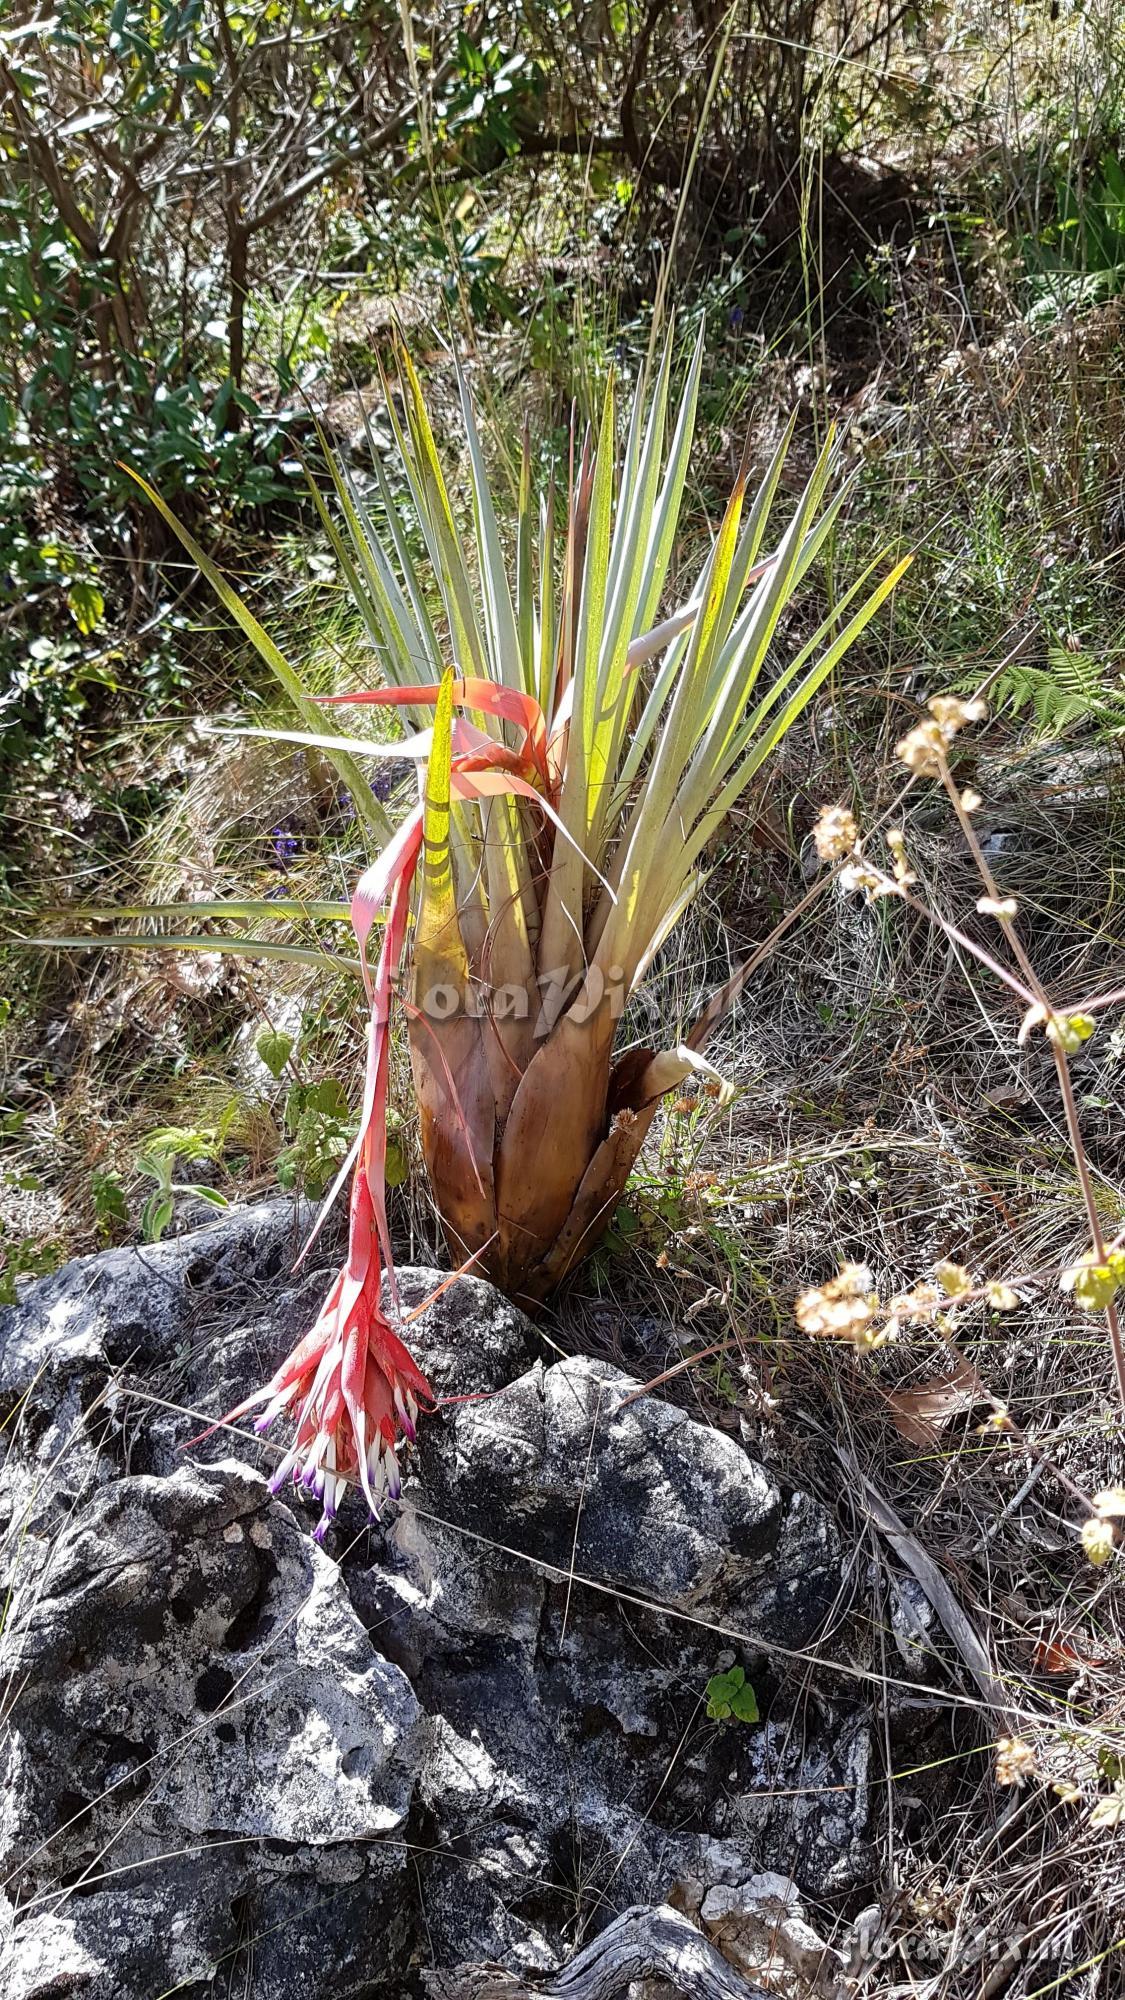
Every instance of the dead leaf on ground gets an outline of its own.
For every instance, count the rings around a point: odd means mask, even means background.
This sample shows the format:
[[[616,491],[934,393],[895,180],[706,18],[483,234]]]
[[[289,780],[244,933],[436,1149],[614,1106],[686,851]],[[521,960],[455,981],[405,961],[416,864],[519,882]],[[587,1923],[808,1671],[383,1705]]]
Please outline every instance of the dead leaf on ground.
[[[1101,1657],[1080,1653],[1060,1634],[1052,1638],[1040,1640],[1035,1646],[1031,1663],[1033,1670],[1052,1675],[1066,1675],[1072,1678],[1083,1669],[1092,1669],[1105,1664]]]
[[[970,1410],[981,1401],[988,1400],[988,1392],[977,1371],[963,1359],[950,1375],[933,1378],[913,1389],[887,1393],[886,1401],[894,1423],[900,1433],[911,1442],[924,1447],[937,1441],[944,1426],[956,1415]]]

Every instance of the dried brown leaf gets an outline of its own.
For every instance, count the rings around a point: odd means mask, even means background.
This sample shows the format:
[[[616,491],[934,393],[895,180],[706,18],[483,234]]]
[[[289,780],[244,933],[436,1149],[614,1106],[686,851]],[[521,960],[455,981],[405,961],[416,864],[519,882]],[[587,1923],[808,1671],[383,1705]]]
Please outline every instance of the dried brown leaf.
[[[988,1392],[974,1367],[962,1359],[951,1375],[931,1378],[916,1388],[888,1393],[886,1400],[894,1423],[900,1434],[913,1443],[925,1447],[937,1441],[943,1428],[955,1415],[971,1410],[975,1405],[988,1397]]]

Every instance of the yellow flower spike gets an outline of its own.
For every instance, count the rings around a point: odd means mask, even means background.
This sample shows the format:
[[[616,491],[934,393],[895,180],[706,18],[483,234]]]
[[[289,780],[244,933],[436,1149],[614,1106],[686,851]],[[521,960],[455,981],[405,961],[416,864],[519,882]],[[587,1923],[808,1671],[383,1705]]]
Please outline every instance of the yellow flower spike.
[[[1108,1521],[1093,1517],[1083,1524],[1080,1535],[1083,1551],[1091,1565],[1099,1567],[1107,1563],[1114,1553],[1116,1545],[1114,1530]]]
[[[1117,1292],[1125,1283],[1125,1249],[1110,1250],[1101,1260],[1091,1248],[1075,1264],[1062,1272],[1059,1288],[1073,1293],[1076,1303],[1085,1311],[1099,1311],[1111,1304]]]
[[[953,1299],[961,1297],[973,1289],[972,1277],[966,1268],[950,1260],[944,1260],[935,1266],[935,1276],[946,1296]]]
[[[1045,1031],[1048,1038],[1063,1047],[1067,1053],[1074,1053],[1095,1033],[1096,1021],[1090,1016],[1075,1012],[1067,1015],[1055,1014],[1046,1023]]]

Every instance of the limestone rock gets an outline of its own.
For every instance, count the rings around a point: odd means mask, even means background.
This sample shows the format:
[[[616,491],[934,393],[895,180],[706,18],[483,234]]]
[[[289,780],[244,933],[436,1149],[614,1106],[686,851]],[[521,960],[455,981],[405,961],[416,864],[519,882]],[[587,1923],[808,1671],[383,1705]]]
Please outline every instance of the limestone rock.
[[[871,1883],[871,1725],[849,1684],[804,1664],[823,1642],[839,1648],[839,1545],[825,1509],[785,1487],[737,1442],[598,1360],[552,1357],[527,1319],[480,1279],[459,1280],[411,1323],[407,1336],[441,1403],[408,1461],[403,1503],[374,1525],[352,1495],[324,1553],[310,1539],[316,1513],[297,1492],[267,1497],[272,1440],[199,1430],[263,1383],[316,1316],[339,1246],[318,1243],[307,1272],[291,1269],[309,1219],[290,1203],[266,1203],[164,1244],[80,1260],[35,1286],[0,1321],[2,1587],[11,1593],[0,1652],[11,1701],[0,1817],[0,1991],[14,1999],[212,2000],[217,1986],[268,2000],[397,2000],[433,1968],[496,1963],[518,1978],[555,1967],[627,1905],[659,1905],[677,1882],[696,1884],[693,1915],[748,1967],[766,1876],[791,1886],[780,1917],[793,1954],[807,1946],[799,1897],[850,1893]],[[707,1719],[707,1680],[737,1658],[758,1693],[759,1723]],[[441,1275],[409,1267],[398,1274],[408,1313],[434,1294]]]
[[[137,2000],[208,1973],[216,1959],[238,1955],[248,1912],[288,1907],[300,1929],[329,1889],[353,1901],[390,1903],[406,1857],[377,1844],[406,1823],[422,1748],[419,1707],[403,1674],[376,1654],[344,1591],[337,1568],[268,1495],[259,1474],[232,1463],[114,1481],[97,1490],[57,1539],[24,1536],[14,1566],[2,1661],[17,1690],[9,1720],[0,1855],[9,1894],[47,1903],[52,1925],[70,1926],[64,1958],[96,1960],[117,1983],[90,1989]],[[17,1921],[10,1941],[29,1994],[50,1941]],[[271,1994],[305,1994],[292,1952]],[[163,1937],[151,1932],[152,1897],[168,1906]],[[341,1977],[353,1953],[344,1935]]]

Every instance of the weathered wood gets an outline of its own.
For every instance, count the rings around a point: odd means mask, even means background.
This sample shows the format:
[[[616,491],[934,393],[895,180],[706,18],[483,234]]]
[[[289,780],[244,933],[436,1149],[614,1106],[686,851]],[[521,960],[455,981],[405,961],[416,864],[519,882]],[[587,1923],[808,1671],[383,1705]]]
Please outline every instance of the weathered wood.
[[[681,2000],[769,2000],[764,1990],[745,1981],[686,1918],[668,1906],[635,1906],[625,1911],[547,1983],[534,1982],[493,1967],[467,1965],[448,1971],[423,1973],[423,1983],[431,2000],[618,2000],[633,1982],[644,1978],[663,1980]]]

